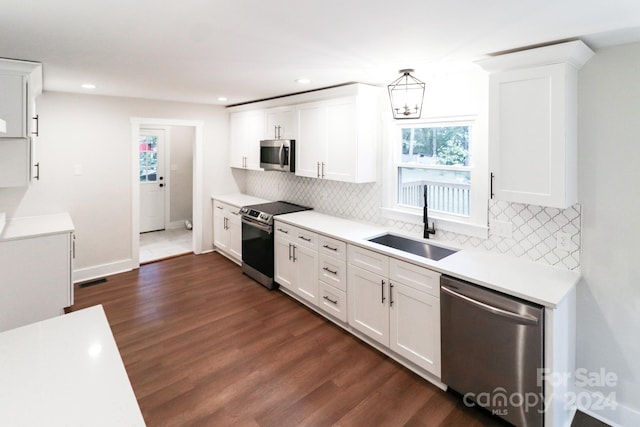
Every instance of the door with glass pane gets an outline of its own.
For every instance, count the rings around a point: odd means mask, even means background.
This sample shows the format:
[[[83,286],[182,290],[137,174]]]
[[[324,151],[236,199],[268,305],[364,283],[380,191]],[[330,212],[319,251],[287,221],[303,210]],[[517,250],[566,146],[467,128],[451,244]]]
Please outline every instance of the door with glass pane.
[[[139,172],[140,194],[140,232],[145,232],[165,229],[165,197],[164,156],[165,131],[161,129],[144,129],[140,129],[139,144]]]

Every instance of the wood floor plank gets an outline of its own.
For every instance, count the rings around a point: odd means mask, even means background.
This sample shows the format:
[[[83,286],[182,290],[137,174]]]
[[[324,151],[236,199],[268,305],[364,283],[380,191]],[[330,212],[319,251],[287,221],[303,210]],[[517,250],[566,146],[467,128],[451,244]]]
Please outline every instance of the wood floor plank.
[[[145,420],[148,426],[347,426],[495,426],[504,424],[484,411],[465,407],[459,397],[442,391],[316,313],[279,291],[269,291],[242,274],[238,266],[216,253],[184,256],[144,265],[140,269],[108,277],[105,283],[76,289],[74,310],[98,304],[103,305]]]

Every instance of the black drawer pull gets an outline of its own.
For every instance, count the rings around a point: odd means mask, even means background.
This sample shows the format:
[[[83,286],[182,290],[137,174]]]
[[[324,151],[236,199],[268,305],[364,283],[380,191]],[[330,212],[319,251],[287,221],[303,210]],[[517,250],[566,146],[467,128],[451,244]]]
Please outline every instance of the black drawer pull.
[[[333,251],[337,251],[339,249],[337,248],[336,248],[329,246],[325,244],[324,246],[323,244],[323,248],[325,248]]]
[[[327,267],[323,267],[323,270],[328,272],[334,275],[337,275],[338,272],[330,269]]]
[[[297,236],[301,239],[307,242],[310,242],[311,240],[311,238],[307,238],[303,236]]]
[[[324,299],[334,304],[335,305],[339,304],[337,300],[333,300],[327,296],[326,295],[322,297],[324,298]]]

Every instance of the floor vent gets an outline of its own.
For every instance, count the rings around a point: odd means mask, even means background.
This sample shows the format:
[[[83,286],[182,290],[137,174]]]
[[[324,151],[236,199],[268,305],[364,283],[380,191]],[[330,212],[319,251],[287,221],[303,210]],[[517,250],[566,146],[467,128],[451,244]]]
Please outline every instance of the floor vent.
[[[81,284],[77,285],[81,288],[84,288],[100,284],[107,282],[107,279],[103,277],[104,278],[100,278],[81,283]]]

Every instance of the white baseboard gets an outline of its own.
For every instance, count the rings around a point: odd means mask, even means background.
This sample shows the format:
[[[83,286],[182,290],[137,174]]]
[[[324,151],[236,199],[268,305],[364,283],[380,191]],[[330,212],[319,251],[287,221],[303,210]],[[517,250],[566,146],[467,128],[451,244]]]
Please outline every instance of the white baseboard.
[[[127,259],[106,264],[79,269],[74,270],[73,275],[73,282],[76,283],[86,281],[132,270],[133,268],[133,263],[131,259]]]
[[[576,402],[579,410],[591,416],[596,419],[612,426],[640,426],[640,411],[636,410],[612,400],[604,398],[603,395],[593,391],[580,388],[576,388]],[[610,392],[605,392],[605,397]]]

